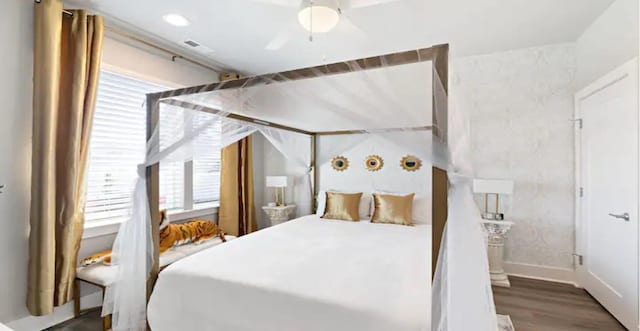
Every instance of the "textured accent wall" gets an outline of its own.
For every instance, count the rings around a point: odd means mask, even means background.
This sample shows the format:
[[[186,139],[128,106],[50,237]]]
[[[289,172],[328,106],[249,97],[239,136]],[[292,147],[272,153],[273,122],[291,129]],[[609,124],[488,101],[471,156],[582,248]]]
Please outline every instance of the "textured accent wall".
[[[491,178],[507,178],[515,180],[514,195],[504,201],[504,209],[507,219],[516,223],[507,237],[505,260],[511,262],[570,269],[572,265],[572,254],[574,246],[574,228],[573,209],[574,205],[573,152],[573,86],[576,64],[574,44],[563,44],[455,59],[452,65],[452,81],[456,108],[464,111],[470,120],[472,147],[472,160],[474,164],[476,177]]]

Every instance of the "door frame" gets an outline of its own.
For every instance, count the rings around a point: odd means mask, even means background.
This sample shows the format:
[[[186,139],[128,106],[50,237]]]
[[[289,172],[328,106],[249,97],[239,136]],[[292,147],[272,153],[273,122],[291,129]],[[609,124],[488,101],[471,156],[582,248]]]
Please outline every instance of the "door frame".
[[[574,190],[574,220],[575,226],[574,257],[574,266],[576,273],[576,280],[579,287],[584,287],[584,278],[586,275],[586,266],[580,263],[583,255],[586,253],[586,240],[585,233],[586,229],[583,223],[582,215],[584,206],[582,202],[582,154],[581,150],[582,138],[582,113],[580,105],[580,101],[601,91],[634,74],[640,77],[639,57],[636,57],[631,60],[618,67],[577,92],[574,96],[574,178],[575,185]],[[639,130],[638,139],[638,144],[639,166],[640,164],[640,116],[638,116],[638,126]],[[638,265],[638,282],[640,290],[640,245],[639,243],[637,253],[639,258]],[[637,185],[640,193],[640,167]],[[639,84],[637,97],[640,97],[640,82]],[[640,224],[637,233],[640,242]],[[638,308],[640,306],[640,298],[638,298],[639,302]],[[640,323],[638,328],[640,331]],[[640,99],[638,103],[640,106]]]

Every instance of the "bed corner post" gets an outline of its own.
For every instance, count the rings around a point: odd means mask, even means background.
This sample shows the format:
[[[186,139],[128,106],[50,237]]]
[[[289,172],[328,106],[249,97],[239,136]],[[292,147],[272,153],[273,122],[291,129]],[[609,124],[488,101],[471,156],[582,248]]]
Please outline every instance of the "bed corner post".
[[[433,56],[433,92],[432,96],[433,100],[432,116],[434,129],[433,132],[433,142],[437,141],[445,145],[447,144],[448,126],[447,120],[448,116],[448,95],[449,49],[449,45],[445,44],[432,47],[434,51]],[[432,169],[432,278],[435,274],[443,235],[447,219],[448,207],[448,179],[446,169],[442,169],[434,166]],[[445,93],[436,93],[441,86]]]
[[[159,164],[157,163],[146,167],[146,179],[147,193],[149,204],[149,208],[151,215],[151,232],[153,244],[153,251],[154,257],[149,279],[147,281],[147,300],[149,300],[152,291],[159,272],[159,226],[160,222],[159,217]],[[147,141],[152,137],[154,129],[159,121],[160,107],[159,98],[155,95],[151,94],[147,94],[146,99],[147,122],[146,129],[146,135]]]
[[[317,210],[316,199],[318,192],[318,182],[317,159],[317,139],[318,135],[314,133],[311,137],[311,161],[310,178],[312,187],[311,206],[312,213],[316,213]]]

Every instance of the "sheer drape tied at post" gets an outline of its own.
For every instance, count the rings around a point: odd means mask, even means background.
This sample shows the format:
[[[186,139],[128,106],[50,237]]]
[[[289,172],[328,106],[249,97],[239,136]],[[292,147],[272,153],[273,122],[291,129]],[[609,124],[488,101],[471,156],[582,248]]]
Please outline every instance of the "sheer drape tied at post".
[[[443,235],[432,291],[432,331],[497,331],[498,327],[490,279],[486,241],[481,222],[481,214],[474,200],[472,191],[473,167],[471,160],[471,145],[469,124],[461,110],[457,108],[458,97],[455,93],[455,87],[450,86],[449,93],[448,118],[435,121],[448,123],[448,139],[447,144],[435,142],[431,153],[435,165],[448,171],[447,175],[449,184],[447,221]]]
[[[147,168],[145,164],[138,164],[137,169],[138,178],[139,177],[145,177],[146,175],[146,170]]]

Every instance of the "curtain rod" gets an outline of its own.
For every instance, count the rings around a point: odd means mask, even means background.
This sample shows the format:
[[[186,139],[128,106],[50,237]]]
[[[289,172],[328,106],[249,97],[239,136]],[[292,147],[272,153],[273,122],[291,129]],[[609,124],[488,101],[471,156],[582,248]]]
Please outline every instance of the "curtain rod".
[[[171,55],[171,59],[174,63],[177,59],[181,59],[192,64],[202,67],[215,72],[222,72],[223,70],[213,67],[191,59],[178,54],[174,52],[167,49],[146,41],[138,37],[128,33],[116,28],[105,26],[105,30],[109,31],[123,37],[142,44],[149,47],[163,52]]]
[[[62,12],[67,15],[72,16],[73,16],[73,12],[72,12],[68,10],[63,9]],[[37,4],[41,3],[42,0],[35,0],[33,1]]]
[[[120,30],[111,27],[105,26],[105,29],[118,35],[142,44],[155,49],[161,51],[170,55],[173,62],[177,59],[181,59],[192,64],[202,67],[215,72],[222,72],[223,70],[219,68],[215,68],[197,61],[185,57],[167,49],[156,45],[146,41],[140,38]],[[70,16],[73,16],[73,12],[68,10],[62,9],[63,13]],[[41,3],[42,0],[33,0],[37,4]]]

